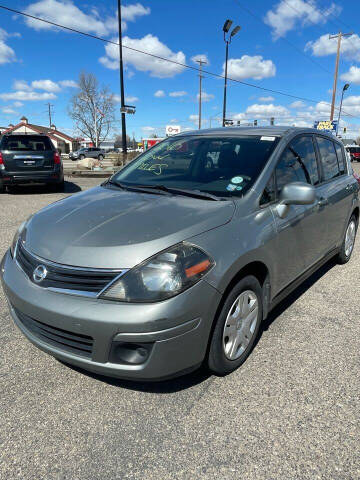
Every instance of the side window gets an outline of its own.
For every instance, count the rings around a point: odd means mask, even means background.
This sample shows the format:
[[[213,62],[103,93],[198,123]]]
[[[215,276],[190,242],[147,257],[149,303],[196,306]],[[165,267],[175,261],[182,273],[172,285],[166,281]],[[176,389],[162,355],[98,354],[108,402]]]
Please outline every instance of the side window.
[[[320,181],[318,167],[316,157],[313,141],[311,136],[303,136],[295,139],[290,143],[289,147],[292,152],[296,157],[298,161],[301,165],[308,182],[316,186]]]
[[[277,193],[279,194],[284,186],[289,183],[296,182],[300,182],[311,183],[307,177],[304,166],[299,161],[298,157],[288,147],[283,153],[279,162],[276,168],[276,173]]]
[[[340,172],[342,174],[346,173],[345,172],[345,161],[342,148],[338,143],[335,143],[335,147],[337,155]]]
[[[326,181],[336,177],[340,175],[339,167],[335,150],[334,143],[330,140],[326,139],[322,137],[316,137],[319,148],[321,160],[323,168],[324,181]]]
[[[260,200],[260,205],[265,205],[272,202],[276,199],[275,182],[275,180],[274,175],[272,175],[265,188],[262,196]]]

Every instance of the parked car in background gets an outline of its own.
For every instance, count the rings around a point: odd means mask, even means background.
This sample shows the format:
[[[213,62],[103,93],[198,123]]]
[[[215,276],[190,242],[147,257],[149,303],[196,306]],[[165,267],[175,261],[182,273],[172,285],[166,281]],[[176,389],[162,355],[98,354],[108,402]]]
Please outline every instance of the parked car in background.
[[[193,370],[204,363],[215,374],[224,375],[234,370],[244,362],[254,346],[261,324],[271,309],[328,260],[334,256],[341,265],[349,261],[353,250],[359,219],[359,186],[346,159],[343,146],[334,136],[314,130],[291,127],[222,128],[189,132],[168,138],[144,153],[101,185],[46,207],[21,225],[0,266],[0,275],[12,317],[23,334],[39,348],[67,363],[109,376],[134,379],[162,379]],[[275,350],[279,342],[273,340]]]
[[[77,160],[81,160],[85,158],[96,158],[100,161],[104,160],[105,155],[105,151],[103,149],[96,147],[85,147],[75,151],[69,153],[69,158],[74,161]]]
[[[62,160],[51,140],[47,135],[39,134],[27,134],[5,134],[1,136],[0,145],[0,193],[5,189],[17,184],[39,183],[50,184],[57,190],[61,191],[64,187],[64,177]]]
[[[349,153],[351,158],[351,161],[356,161],[360,162],[360,146],[356,145],[348,145],[347,147],[346,145],[346,149]]]

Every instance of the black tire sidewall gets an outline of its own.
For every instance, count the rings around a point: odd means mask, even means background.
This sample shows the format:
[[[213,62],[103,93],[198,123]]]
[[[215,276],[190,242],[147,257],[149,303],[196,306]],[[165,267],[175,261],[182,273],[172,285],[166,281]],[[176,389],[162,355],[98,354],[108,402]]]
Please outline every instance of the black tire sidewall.
[[[214,373],[221,375],[225,375],[235,370],[244,362],[251,352],[259,332],[260,325],[262,320],[263,312],[263,305],[262,301],[263,295],[262,289],[260,284],[256,277],[252,276],[246,276],[235,285],[228,294],[219,313],[218,314],[210,342],[207,360],[207,367]],[[225,355],[222,343],[223,332],[224,326],[229,310],[238,296],[245,290],[251,290],[256,294],[259,306],[257,322],[253,337],[243,354],[236,360],[229,360]]]
[[[99,161],[101,161],[105,158],[104,157],[103,155],[99,155],[98,158]]]

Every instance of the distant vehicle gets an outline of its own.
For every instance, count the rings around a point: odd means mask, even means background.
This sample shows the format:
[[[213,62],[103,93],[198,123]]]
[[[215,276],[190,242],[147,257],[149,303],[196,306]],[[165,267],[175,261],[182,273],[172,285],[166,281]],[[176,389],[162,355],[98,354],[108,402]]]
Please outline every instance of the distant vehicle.
[[[60,155],[47,135],[39,134],[5,134],[1,137],[0,146],[0,193],[7,187],[17,184],[38,183],[51,184],[56,190],[61,191],[64,187],[64,177],[62,161]]]
[[[360,146],[356,145],[350,145],[346,146],[346,150],[350,153],[351,161],[357,160],[356,161],[360,162]]]
[[[98,147],[85,147],[75,151],[69,153],[69,158],[74,161],[79,160],[81,160],[85,158],[96,158],[100,161],[104,160],[105,155],[105,151],[102,149]]]
[[[151,148],[163,140],[165,139],[163,138],[144,138],[142,141],[142,147],[143,151],[147,150],[150,148]]]

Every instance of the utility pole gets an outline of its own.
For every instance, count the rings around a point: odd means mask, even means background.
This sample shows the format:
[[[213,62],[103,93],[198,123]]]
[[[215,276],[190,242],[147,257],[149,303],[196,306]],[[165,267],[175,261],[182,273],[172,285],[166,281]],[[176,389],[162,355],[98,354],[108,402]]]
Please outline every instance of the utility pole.
[[[121,113],[122,135],[122,148],[123,154],[125,157],[127,153],[126,130],[125,104],[124,85],[123,65],[122,42],[122,36],[121,13],[121,0],[118,0],[118,23],[119,43],[120,77],[120,83],[121,105]]]
[[[51,129],[52,122],[51,107],[53,107],[53,106],[50,102],[46,104],[48,107],[49,122],[49,126]]]
[[[329,39],[333,39],[337,38],[338,39],[337,46],[337,51],[334,76],[333,90],[332,97],[331,110],[330,117],[330,121],[333,121],[334,115],[335,104],[336,96],[337,83],[338,73],[339,61],[341,46],[341,41],[342,37],[352,36],[353,32],[347,33],[338,32],[340,33],[333,35],[329,35]]]
[[[208,63],[205,61],[200,59],[195,61],[198,63],[199,63],[199,120],[198,118],[199,126],[199,131],[201,128],[201,119],[202,111],[201,113],[202,105],[202,77],[203,79],[202,70],[202,65]]]

